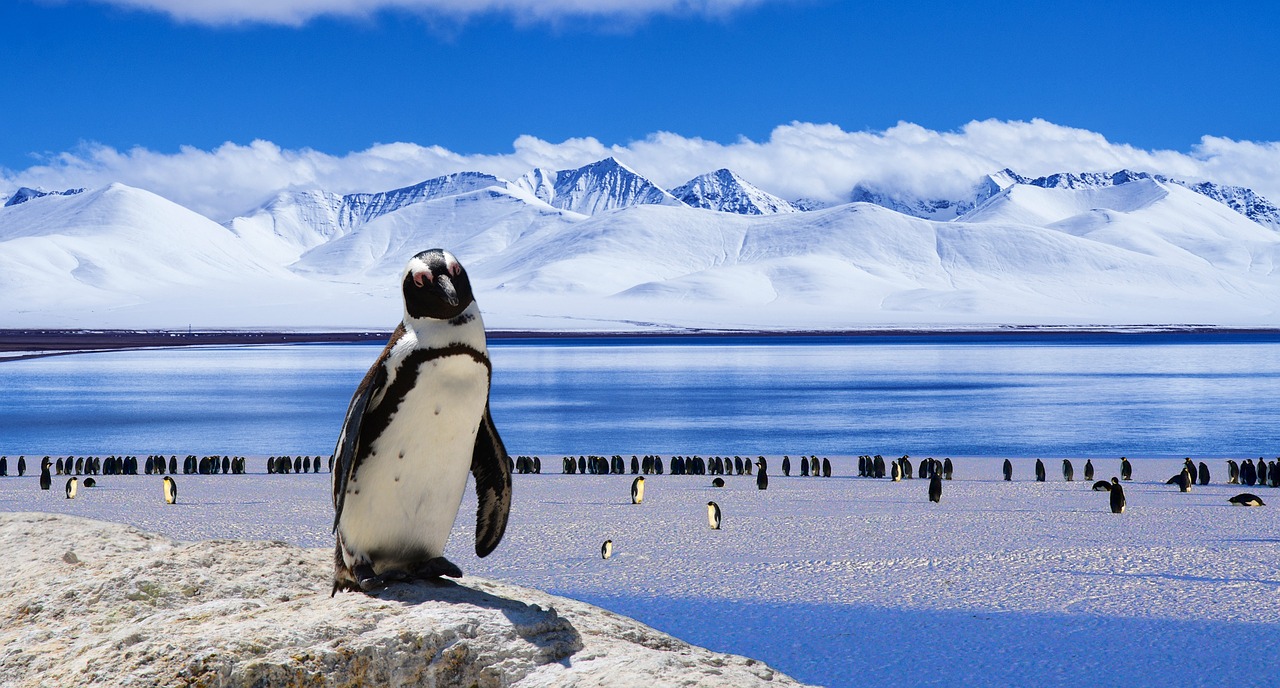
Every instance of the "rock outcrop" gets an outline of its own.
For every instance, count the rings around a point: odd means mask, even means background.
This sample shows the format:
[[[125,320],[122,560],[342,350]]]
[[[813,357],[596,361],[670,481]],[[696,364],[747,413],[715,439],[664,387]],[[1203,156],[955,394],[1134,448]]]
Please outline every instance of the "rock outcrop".
[[[759,661],[695,647],[634,621],[587,604],[533,590],[472,577],[455,582],[393,585],[376,596],[348,593],[330,597],[331,550],[301,548],[284,543],[224,540],[185,543],[123,525],[50,514],[0,513],[0,550],[6,557],[5,585],[0,590],[0,686],[553,686],[798,685]]]

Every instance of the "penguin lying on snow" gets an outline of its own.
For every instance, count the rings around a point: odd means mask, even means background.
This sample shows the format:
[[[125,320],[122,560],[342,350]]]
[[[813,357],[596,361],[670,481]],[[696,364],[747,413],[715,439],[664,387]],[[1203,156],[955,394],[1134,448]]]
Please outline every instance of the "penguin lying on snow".
[[[1110,491],[1112,488],[1112,483],[1104,480],[1100,480],[1093,483],[1092,488],[1093,491]]]
[[[1242,493],[1227,500],[1234,505],[1243,506],[1266,506],[1261,498],[1251,493]]]
[[[401,284],[405,307],[403,320],[353,395],[336,447],[333,480],[335,563],[333,590],[371,591],[396,580],[463,575],[460,569],[442,556],[470,473],[474,476],[478,501],[475,548],[478,557],[485,557],[499,545],[507,525],[511,496],[510,460],[492,421],[488,403],[491,373],[483,323],[465,270],[453,255],[438,248],[414,255],[403,274]]]

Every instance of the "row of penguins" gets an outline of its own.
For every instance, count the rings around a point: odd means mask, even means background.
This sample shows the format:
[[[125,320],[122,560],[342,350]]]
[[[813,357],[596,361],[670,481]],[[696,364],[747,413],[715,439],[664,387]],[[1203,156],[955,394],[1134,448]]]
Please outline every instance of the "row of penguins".
[[[662,475],[668,465],[670,475],[709,475],[716,476],[739,475],[753,475],[753,466],[764,460],[763,455],[754,460],[736,455],[731,458],[727,456],[715,456],[711,457],[674,455],[664,466],[663,456],[647,455],[643,457],[631,455],[629,466],[631,475]],[[627,474],[628,463],[620,454],[609,457],[592,455],[575,457],[569,456],[562,457],[562,474],[620,475]],[[815,456],[799,457],[800,476],[832,477],[832,465],[829,459]],[[540,473],[540,460],[536,457],[517,457],[514,470],[518,473]],[[786,454],[781,462],[782,475],[790,477],[792,473],[792,464],[790,456]]]
[[[241,456],[212,455],[200,457],[192,454],[182,459],[180,472],[178,456],[149,455],[141,463],[137,456],[78,457],[72,456],[54,458],[46,455],[41,460],[41,465],[49,464],[52,476],[67,476],[138,475],[140,471],[145,475],[185,474],[192,475],[245,474],[247,459]],[[322,456],[272,456],[267,461],[267,473],[320,473],[325,464]],[[27,459],[23,454],[15,460],[16,475],[20,477],[27,473]],[[0,456],[0,477],[9,477],[9,456]],[[328,460],[328,471],[332,473],[333,459],[331,455]]]

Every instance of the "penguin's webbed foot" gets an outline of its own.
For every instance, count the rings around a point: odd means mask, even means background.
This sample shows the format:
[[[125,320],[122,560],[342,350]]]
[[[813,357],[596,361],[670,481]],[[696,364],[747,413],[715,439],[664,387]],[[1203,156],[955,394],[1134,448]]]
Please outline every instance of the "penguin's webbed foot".
[[[442,556],[426,560],[415,572],[418,578],[423,579],[430,579],[443,577],[460,578],[463,574],[460,568]]]
[[[352,568],[352,573],[355,578],[355,584],[359,590],[368,593],[381,589],[392,583],[410,580],[411,576],[404,571],[396,570],[389,570],[379,574],[375,573],[372,564],[360,564]]]

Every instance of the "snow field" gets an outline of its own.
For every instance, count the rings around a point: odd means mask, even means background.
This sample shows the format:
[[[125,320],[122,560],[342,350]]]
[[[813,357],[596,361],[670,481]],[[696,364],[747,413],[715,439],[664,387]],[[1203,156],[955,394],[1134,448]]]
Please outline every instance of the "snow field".
[[[1163,482],[1181,467],[1181,459],[1134,459],[1135,481],[1125,484],[1128,508],[1122,516],[1109,513],[1107,493],[1093,492],[1088,481],[1063,482],[1059,459],[1046,459],[1049,482],[1032,482],[1034,459],[1015,459],[1015,482],[1002,482],[999,458],[957,458],[955,480],[945,483],[941,505],[926,502],[927,480],[892,481],[855,478],[856,459],[832,456],[836,478],[781,477],[779,457],[770,456],[770,490],[756,491],[754,476],[725,476],[725,488],[712,488],[710,476],[647,476],[644,504],[630,505],[631,476],[515,475],[511,522],[499,550],[482,561],[473,555],[474,495],[468,490],[446,554],[468,573],[538,588],[603,606],[710,649],[757,657],[803,681],[827,685],[1183,685],[1266,684],[1273,679],[1271,658],[1280,648],[1274,595],[1280,584],[1280,519],[1273,507],[1235,508],[1225,500],[1243,491],[1280,499],[1280,491],[1224,484],[1225,460],[1207,460],[1216,482],[1185,495]],[[0,478],[0,510],[66,513],[121,522],[184,539],[232,538],[279,539],[311,547],[332,547],[329,474],[264,475],[264,458],[254,457],[245,476],[178,476],[179,505],[163,505],[159,476],[104,476],[72,502],[62,496],[62,476],[48,493],[38,490],[35,476]],[[721,531],[710,531],[705,516],[708,500],[716,500],[725,515]],[[1098,480],[1119,474],[1119,459],[1094,460]],[[614,557],[601,561],[598,548],[606,538],[614,541]],[[542,456],[544,468],[558,469],[559,456]],[[1083,459],[1075,459],[1076,477],[1083,474]]]

